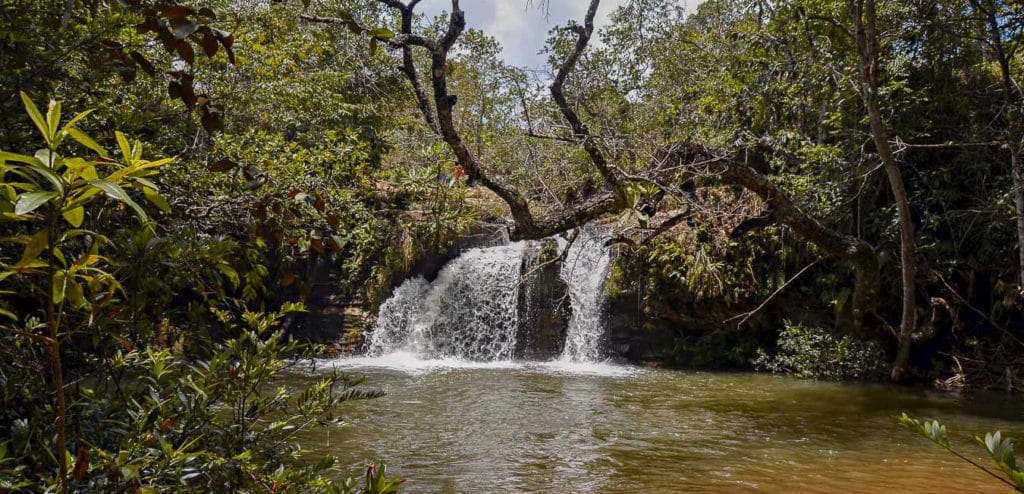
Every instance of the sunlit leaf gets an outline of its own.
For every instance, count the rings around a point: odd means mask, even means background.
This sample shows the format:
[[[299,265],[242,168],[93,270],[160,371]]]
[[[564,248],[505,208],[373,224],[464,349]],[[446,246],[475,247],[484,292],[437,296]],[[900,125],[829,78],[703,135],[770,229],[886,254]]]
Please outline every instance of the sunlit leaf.
[[[51,134],[46,122],[38,108],[27,95],[26,93],[20,91],[20,96],[27,112],[34,123],[42,134],[45,140],[49,143],[51,140]]]
[[[60,196],[59,193],[52,191],[37,191],[24,194],[19,197],[15,207],[15,215],[24,215],[30,213],[49,201]]]
[[[142,190],[146,198],[159,209],[164,212],[170,212],[171,208],[168,202],[157,192],[145,186]]]
[[[126,137],[123,133],[119,131],[115,131],[115,135],[119,148],[124,159],[129,163],[132,158],[132,153],[131,148],[129,142]]]
[[[59,127],[59,123],[61,114],[61,103],[57,101],[51,100],[48,106],[48,109],[46,117],[47,121],[47,126],[51,133],[51,140],[53,135]],[[53,147],[57,147],[55,143]]]
[[[105,149],[89,136],[83,132],[75,128],[67,128],[66,130],[70,136],[78,142],[95,152],[100,156],[107,157]]]
[[[61,214],[69,224],[74,227],[80,227],[84,220],[84,208],[80,206],[65,211]]]
[[[125,190],[118,185],[105,180],[93,180],[88,183],[104,191],[108,197],[127,205],[135,212],[139,219],[144,221],[148,218],[144,210],[134,201],[128,195]]]

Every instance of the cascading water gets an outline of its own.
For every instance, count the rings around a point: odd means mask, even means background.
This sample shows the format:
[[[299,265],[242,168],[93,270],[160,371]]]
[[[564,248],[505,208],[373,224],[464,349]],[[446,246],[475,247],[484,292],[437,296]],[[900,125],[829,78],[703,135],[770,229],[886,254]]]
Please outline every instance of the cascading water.
[[[516,348],[521,309],[530,314],[531,275],[524,277],[534,269],[540,243],[516,242],[498,246],[468,250],[447,264],[431,284],[419,276],[405,281],[381,307],[375,327],[368,335],[366,355],[371,358],[400,355],[421,361],[440,360],[467,362],[508,362],[518,355],[531,354]],[[603,286],[610,259],[606,231],[594,225],[583,228],[565,253],[566,241],[558,237],[558,253],[566,255],[557,275],[565,285],[571,311],[561,355],[553,361],[569,366],[600,361],[601,354]],[[533,345],[530,339],[524,339],[519,345]],[[529,327],[531,319],[526,318],[522,322]]]
[[[603,318],[604,285],[610,261],[610,251],[606,244],[608,237],[607,232],[595,225],[588,225],[581,229],[577,237],[569,248],[559,274],[567,286],[572,309],[572,315],[569,321],[565,345],[561,360],[568,362],[596,362],[601,360],[601,339],[604,333]]]
[[[423,358],[454,358],[479,361],[512,360],[518,321],[518,287],[524,243],[518,242],[495,247],[470,249],[444,267],[434,282],[429,284],[421,278],[408,279],[381,307],[376,325],[368,340],[368,355],[375,356],[396,352],[407,352]]]

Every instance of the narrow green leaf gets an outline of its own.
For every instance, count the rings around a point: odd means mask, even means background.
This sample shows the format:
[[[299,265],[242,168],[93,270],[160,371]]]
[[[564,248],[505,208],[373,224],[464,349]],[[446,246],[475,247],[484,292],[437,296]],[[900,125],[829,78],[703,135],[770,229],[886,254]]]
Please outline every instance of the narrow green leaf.
[[[119,131],[115,131],[115,136],[119,146],[122,155],[129,165],[132,158],[132,151],[129,142],[126,137],[123,133]]]
[[[51,132],[50,137],[51,141],[58,130],[61,113],[61,103],[52,99],[48,106],[47,116],[46,114],[48,130]]]
[[[52,191],[38,191],[22,194],[19,198],[15,207],[15,214],[20,216],[30,213],[52,199],[59,197],[59,193]]]
[[[145,188],[153,189],[151,190],[155,191],[159,191],[159,187],[153,182],[148,179],[140,177],[134,177],[133,180],[137,183],[141,185]]]
[[[89,109],[78,114],[72,118],[62,127],[66,130],[72,128],[80,121],[90,114],[95,110],[93,109]]]
[[[13,161],[31,165],[35,165],[39,162],[33,157],[27,156],[19,154],[1,151],[0,152],[0,160],[5,161]]]
[[[55,273],[52,288],[52,296],[54,304],[59,304],[63,301],[66,290],[67,277],[66,272],[62,270]]]
[[[20,96],[27,112],[34,123],[40,131],[48,144],[50,141],[50,131],[47,124],[37,106],[31,100],[26,93],[20,91]]]
[[[168,213],[172,210],[168,202],[156,191],[146,187],[142,188],[143,193],[147,199],[163,212]]]
[[[76,228],[80,227],[84,220],[84,208],[80,206],[64,211],[62,215],[67,222],[72,226]]]
[[[104,191],[108,197],[123,203],[133,209],[140,220],[146,221],[148,217],[145,212],[136,202],[131,199],[123,188],[116,184],[105,180],[92,180],[87,183]]]
[[[78,142],[96,153],[102,157],[108,157],[105,149],[88,135],[81,131],[75,128],[66,128],[67,133]]]

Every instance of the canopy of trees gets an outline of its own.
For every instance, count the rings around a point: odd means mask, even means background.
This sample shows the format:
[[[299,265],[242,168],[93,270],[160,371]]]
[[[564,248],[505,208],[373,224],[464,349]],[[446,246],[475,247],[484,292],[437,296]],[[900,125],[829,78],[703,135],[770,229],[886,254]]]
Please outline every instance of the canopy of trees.
[[[513,240],[540,239],[599,220],[613,229],[617,255],[609,293],[638,296],[646,327],[672,327],[680,343],[675,365],[749,367],[758,347],[773,346],[785,319],[881,347],[891,380],[1019,390],[1024,332],[1024,187],[1021,56],[1024,5],[1005,0],[875,0],[705,1],[688,14],[673,0],[630,0],[613,12],[609,25],[595,26],[600,0],[590,0],[584,17],[549,31],[544,70],[509,66],[489,33],[470,28],[458,0],[437,19],[418,14],[419,0],[276,1],[14,0],[0,2],[0,238],[0,478],[130,491],[145,486],[270,488],[285,483],[331,484],[296,458],[284,461],[269,449],[248,457],[253,427],[284,445],[289,438],[260,418],[301,409],[327,415],[336,396],[323,390],[343,385],[347,398],[366,397],[337,375],[320,390],[246,409],[292,348],[283,335],[311,337],[301,304],[318,305],[324,293],[372,312],[419,258],[442,252],[480,221],[506,221]],[[388,479],[376,469],[365,481],[386,493]],[[212,412],[226,403],[238,410],[232,423]],[[215,391],[245,373],[247,385]],[[193,425],[200,419],[223,427],[214,431]],[[201,451],[192,438],[216,437]],[[173,380],[159,370],[174,361]],[[209,367],[180,364],[199,359]]]

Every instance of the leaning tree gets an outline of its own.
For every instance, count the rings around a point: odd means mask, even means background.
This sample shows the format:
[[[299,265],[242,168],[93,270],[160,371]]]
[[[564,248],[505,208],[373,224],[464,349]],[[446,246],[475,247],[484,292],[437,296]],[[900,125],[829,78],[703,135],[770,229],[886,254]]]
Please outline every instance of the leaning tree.
[[[330,17],[302,15],[306,21],[344,25],[353,30],[368,33],[376,42],[384,42],[391,48],[401,51],[402,63],[399,68],[410,84],[419,110],[427,124],[444,142],[472,180],[491,191],[508,205],[513,224],[509,237],[520,240],[539,239],[576,228],[601,217],[627,210],[636,204],[628,199],[629,187],[639,185],[656,188],[659,199],[670,195],[690,206],[644,228],[645,232],[636,243],[644,243],[665,232],[689,223],[694,211],[695,188],[725,184],[747,188],[763,201],[767,212],[738,225],[733,233],[739,235],[754,228],[775,224],[782,224],[824,252],[851,264],[855,270],[855,286],[850,323],[857,332],[864,332],[866,315],[873,313],[879,275],[879,261],[874,248],[863,240],[827,227],[806,212],[762,171],[768,159],[796,159],[761,143],[732,150],[716,149],[698,142],[680,140],[663,144],[641,170],[628,170],[610,157],[604,136],[595,135],[571,103],[565,86],[591,42],[595,32],[594,23],[600,0],[590,0],[582,25],[575,22],[568,27],[575,39],[567,55],[559,63],[549,88],[551,97],[566,125],[566,132],[556,138],[582,148],[588,159],[588,166],[600,176],[602,185],[556,208],[541,209],[531,205],[527,197],[480,159],[464,141],[455,123],[457,97],[449,92],[449,56],[466,27],[466,17],[457,0],[453,0],[446,27],[435,37],[414,32],[414,9],[421,0],[375,0],[394,10],[399,20],[398,34],[362,25],[350,16]],[[426,85],[417,66],[418,49],[429,56],[430,66]]]

